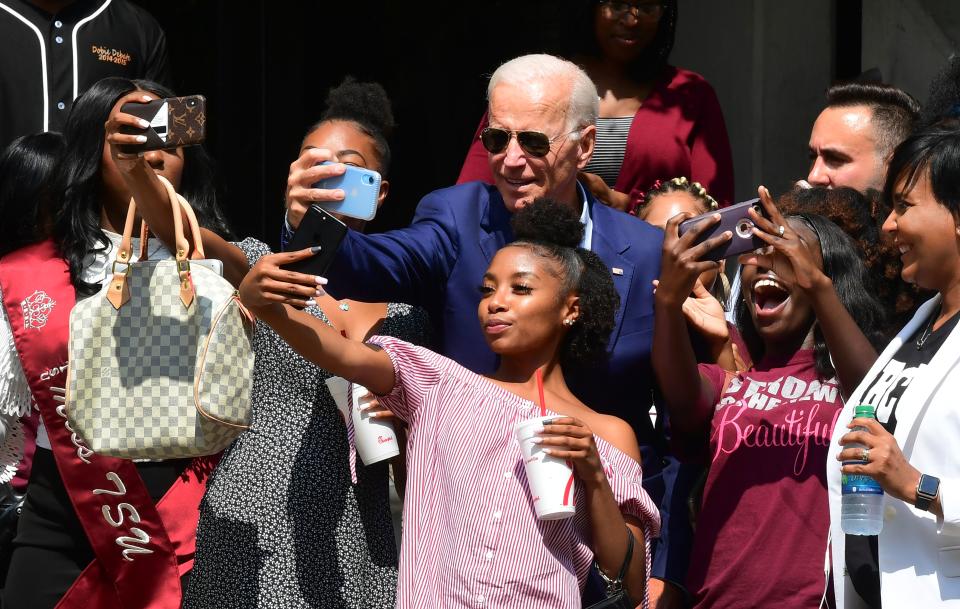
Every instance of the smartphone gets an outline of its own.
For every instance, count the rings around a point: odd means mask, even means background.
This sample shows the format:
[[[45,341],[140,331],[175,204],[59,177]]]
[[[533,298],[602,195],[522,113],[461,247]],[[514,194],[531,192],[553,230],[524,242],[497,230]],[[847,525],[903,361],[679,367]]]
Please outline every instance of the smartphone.
[[[747,213],[750,208],[754,209],[765,218],[767,216],[759,201],[759,197],[732,205],[726,208],[711,212],[686,220],[679,225],[678,230],[680,237],[697,225],[709,219],[715,214],[720,214],[722,220],[697,238],[693,245],[701,243],[725,231],[729,230],[732,234],[732,239],[712,249],[702,256],[700,260],[713,260],[717,261],[760,248],[765,247],[766,243],[752,233],[754,223]]]
[[[319,253],[309,258],[284,266],[285,269],[302,273],[324,276],[334,258],[340,243],[348,231],[346,225],[318,205],[313,203],[308,210],[287,247],[287,251],[295,251],[319,245],[322,249]]]
[[[147,103],[125,103],[120,111],[147,120],[151,124],[145,131],[130,127],[121,127],[121,133],[146,135],[147,141],[141,144],[127,144],[118,147],[122,152],[131,154],[146,151],[178,148],[202,143],[205,139],[206,113],[206,99],[200,95],[152,100]]]
[[[374,218],[377,210],[377,201],[380,191],[381,175],[375,171],[346,164],[346,171],[343,175],[321,180],[313,184],[312,188],[335,189],[343,189],[345,193],[344,200],[336,202],[322,202],[316,203],[328,211],[351,217],[369,221]],[[330,164],[329,160],[321,164]]]

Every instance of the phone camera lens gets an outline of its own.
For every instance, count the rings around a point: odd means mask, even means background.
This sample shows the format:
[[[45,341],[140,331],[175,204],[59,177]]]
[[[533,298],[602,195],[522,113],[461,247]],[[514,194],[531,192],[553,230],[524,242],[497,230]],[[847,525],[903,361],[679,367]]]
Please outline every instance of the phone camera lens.
[[[742,219],[736,226],[736,231],[738,235],[742,238],[748,238],[752,237],[752,229],[754,225],[750,220],[746,219]]]

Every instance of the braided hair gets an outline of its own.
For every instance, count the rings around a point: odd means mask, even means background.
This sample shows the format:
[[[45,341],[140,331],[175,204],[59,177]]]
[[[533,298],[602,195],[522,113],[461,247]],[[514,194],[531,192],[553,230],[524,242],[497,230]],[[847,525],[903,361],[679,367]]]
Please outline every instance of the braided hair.
[[[516,212],[511,222],[516,239],[510,246],[526,248],[538,256],[553,261],[562,285],[560,300],[572,292],[579,296],[579,316],[568,332],[561,346],[560,360],[562,366],[595,366],[605,361],[610,336],[614,328],[615,315],[619,307],[619,298],[609,271],[600,258],[594,253],[579,247],[585,230],[579,218],[569,207],[547,198],[540,198]]]

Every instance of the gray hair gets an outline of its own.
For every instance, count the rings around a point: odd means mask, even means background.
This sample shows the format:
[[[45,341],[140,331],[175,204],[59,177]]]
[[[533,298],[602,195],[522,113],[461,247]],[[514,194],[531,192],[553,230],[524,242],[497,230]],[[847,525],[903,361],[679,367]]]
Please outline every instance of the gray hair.
[[[569,83],[572,88],[566,120],[566,129],[571,130],[595,124],[599,113],[599,100],[596,87],[588,75],[574,63],[548,54],[531,54],[518,57],[503,64],[493,73],[488,83],[487,94],[488,103],[494,90],[500,84],[507,84],[521,86],[531,83],[553,83],[559,81]]]

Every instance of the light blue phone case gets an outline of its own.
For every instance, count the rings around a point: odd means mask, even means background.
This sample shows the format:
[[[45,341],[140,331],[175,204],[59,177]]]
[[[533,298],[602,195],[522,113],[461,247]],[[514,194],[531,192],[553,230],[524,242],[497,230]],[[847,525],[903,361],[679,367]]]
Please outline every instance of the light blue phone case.
[[[343,175],[322,180],[314,184],[313,188],[334,189],[344,189],[345,197],[343,201],[335,202],[316,202],[324,209],[330,212],[368,221],[374,219],[377,209],[377,200],[380,188],[381,176],[377,171],[346,165],[346,171]]]

